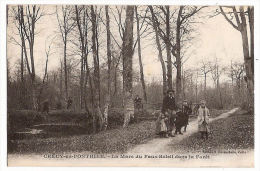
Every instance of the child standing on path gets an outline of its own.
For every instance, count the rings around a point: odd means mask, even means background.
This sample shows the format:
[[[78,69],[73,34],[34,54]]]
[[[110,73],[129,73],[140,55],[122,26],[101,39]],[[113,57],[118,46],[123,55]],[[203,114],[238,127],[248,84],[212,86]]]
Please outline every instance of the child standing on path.
[[[208,139],[208,135],[210,130],[209,129],[209,114],[210,116],[208,108],[206,106],[206,102],[207,101],[203,100],[201,101],[201,105],[199,109],[198,110],[198,127],[199,131],[201,134],[201,138],[204,139],[206,135],[206,139]]]
[[[157,133],[160,137],[164,137],[168,138],[167,130],[167,126],[166,123],[168,119],[165,114],[161,112],[158,117],[158,118],[156,122],[156,135]]]

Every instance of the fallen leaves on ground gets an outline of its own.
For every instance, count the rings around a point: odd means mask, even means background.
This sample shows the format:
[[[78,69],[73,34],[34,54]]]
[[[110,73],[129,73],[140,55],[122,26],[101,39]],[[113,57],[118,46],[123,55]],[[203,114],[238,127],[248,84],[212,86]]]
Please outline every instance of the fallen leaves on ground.
[[[226,150],[249,149],[254,149],[254,115],[244,115],[239,111],[226,118],[215,121],[210,124],[211,132],[208,140],[204,140],[200,138],[199,132],[193,134],[189,137],[186,138],[177,144],[171,145],[169,149],[173,152],[201,152],[204,150],[210,151],[221,150]]]

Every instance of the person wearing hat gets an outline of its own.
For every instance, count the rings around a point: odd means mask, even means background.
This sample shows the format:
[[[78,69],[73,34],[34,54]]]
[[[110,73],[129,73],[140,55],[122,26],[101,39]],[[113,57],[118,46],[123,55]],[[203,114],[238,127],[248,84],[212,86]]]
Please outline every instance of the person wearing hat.
[[[208,108],[206,106],[206,102],[207,101],[203,100],[201,102],[200,108],[198,110],[198,129],[201,134],[201,137],[203,140],[206,136],[206,139],[208,139],[208,135],[210,130],[209,129],[209,118],[210,114]]]
[[[174,91],[175,90],[170,89],[167,91],[167,95],[164,97],[163,102],[162,109],[162,113],[166,115],[168,119],[167,120],[167,124],[166,122],[167,127],[167,131],[169,136],[175,136],[172,133],[172,131],[175,125],[176,113],[177,107],[175,102]]]

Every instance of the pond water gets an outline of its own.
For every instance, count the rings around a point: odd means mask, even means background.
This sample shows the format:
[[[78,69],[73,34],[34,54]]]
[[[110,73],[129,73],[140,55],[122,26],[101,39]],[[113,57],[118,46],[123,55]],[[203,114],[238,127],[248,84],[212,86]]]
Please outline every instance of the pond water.
[[[58,124],[52,123],[54,124],[43,124],[35,125],[29,128],[25,128],[21,130],[15,132],[13,138],[11,138],[15,140],[20,139],[41,138],[57,137],[61,137],[77,135],[84,134],[89,134],[90,132],[83,127],[79,125],[71,124]]]

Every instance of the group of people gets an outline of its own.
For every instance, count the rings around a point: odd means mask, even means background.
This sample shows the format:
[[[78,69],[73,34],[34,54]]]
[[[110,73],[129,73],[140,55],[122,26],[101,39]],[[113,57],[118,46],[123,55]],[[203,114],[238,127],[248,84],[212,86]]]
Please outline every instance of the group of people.
[[[187,101],[188,100],[183,100],[182,104],[180,108],[176,105],[174,94],[174,90],[168,90],[166,95],[163,100],[162,110],[161,111],[157,119],[156,124],[156,133],[161,137],[174,137],[178,134],[182,135],[182,129],[184,126],[184,132],[186,132],[187,127],[189,119],[189,115],[192,114],[192,110]],[[201,134],[201,138],[205,138],[208,139],[209,127],[209,111],[207,107],[206,106],[206,101],[202,100],[199,107],[197,112],[198,116],[198,127],[199,131]]]

